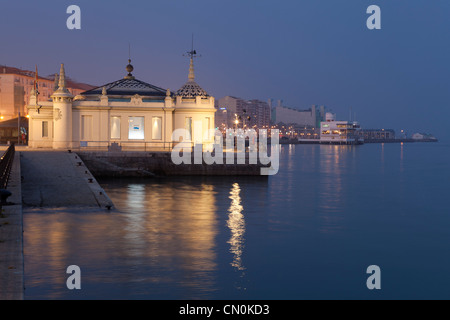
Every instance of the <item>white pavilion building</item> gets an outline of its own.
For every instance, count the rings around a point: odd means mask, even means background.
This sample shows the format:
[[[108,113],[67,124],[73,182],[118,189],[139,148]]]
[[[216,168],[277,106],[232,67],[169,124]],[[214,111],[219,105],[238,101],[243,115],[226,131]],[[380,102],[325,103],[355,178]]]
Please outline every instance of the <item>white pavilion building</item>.
[[[132,75],[133,67],[130,59],[126,69],[128,73],[124,78],[84,92],[74,97],[67,89],[66,85],[64,65],[61,64],[58,87],[53,93],[51,100],[44,102],[38,101],[36,92],[31,95],[30,102],[27,106],[29,117],[29,147],[36,148],[70,149],[75,148],[91,147],[95,148],[117,146],[124,149],[143,148],[171,148],[173,143],[180,140],[172,141],[172,134],[175,129],[186,129],[192,137],[207,137],[206,131],[214,128],[214,97],[208,95],[195,81],[193,58],[191,53],[188,81],[175,93],[147,83],[137,79]],[[209,143],[208,138],[202,139],[202,143]],[[197,140],[190,143],[201,143]]]

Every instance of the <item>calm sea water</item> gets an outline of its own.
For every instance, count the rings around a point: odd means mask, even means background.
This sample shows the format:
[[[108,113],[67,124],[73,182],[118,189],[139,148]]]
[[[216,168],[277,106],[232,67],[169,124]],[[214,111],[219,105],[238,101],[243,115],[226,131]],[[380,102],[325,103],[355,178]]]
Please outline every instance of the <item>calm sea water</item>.
[[[75,210],[28,210],[24,213],[25,299],[337,299],[450,299],[450,212],[448,208],[450,172],[450,143],[434,143],[388,144],[369,144],[358,146],[287,145],[282,147],[279,173],[267,179],[242,177],[172,178],[148,180],[124,180],[104,181],[103,186],[118,208],[114,212]],[[81,289],[72,291],[66,288],[66,267],[73,264],[81,266]],[[368,265],[378,265],[381,270],[381,290],[367,290]]]

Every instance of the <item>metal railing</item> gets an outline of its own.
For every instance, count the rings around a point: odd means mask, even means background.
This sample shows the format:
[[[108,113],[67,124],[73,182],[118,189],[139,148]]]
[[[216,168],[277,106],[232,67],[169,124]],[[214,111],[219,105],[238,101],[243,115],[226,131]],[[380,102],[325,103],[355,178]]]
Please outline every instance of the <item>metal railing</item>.
[[[81,141],[79,146],[71,149],[77,151],[163,151],[170,152],[175,144],[176,143],[170,142],[159,142],[137,141]]]
[[[81,152],[86,151],[100,152],[105,151],[126,151],[130,152],[134,151],[157,152],[171,152],[175,146],[186,148],[191,148],[193,153],[195,144],[193,141],[179,142],[167,142],[131,141],[127,141],[82,141],[79,146],[71,148],[71,151],[77,151]],[[237,145],[235,140],[234,143],[233,148],[229,149],[225,141],[223,141],[223,152],[236,152]],[[212,143],[207,143],[203,145],[203,150],[210,150],[213,145]],[[245,152],[249,152],[249,142],[248,139],[245,143]],[[259,145],[256,145],[256,151],[259,151]]]
[[[15,153],[15,147],[13,143],[5,152],[0,159],[0,189],[6,189],[7,187],[13,162]]]

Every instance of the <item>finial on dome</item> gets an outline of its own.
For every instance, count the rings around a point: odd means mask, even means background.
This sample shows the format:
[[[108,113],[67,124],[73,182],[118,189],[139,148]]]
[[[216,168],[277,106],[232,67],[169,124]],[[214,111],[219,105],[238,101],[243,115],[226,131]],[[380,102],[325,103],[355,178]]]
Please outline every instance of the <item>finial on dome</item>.
[[[166,92],[166,96],[169,97],[170,97],[171,94],[170,89],[167,89]]]
[[[134,68],[131,64],[131,59],[128,59],[128,65],[126,66],[126,70],[128,73],[128,75],[124,78],[127,79],[134,79],[134,78],[131,72],[135,69]]]
[[[105,96],[107,95],[107,91],[105,85],[102,89],[102,95]]]

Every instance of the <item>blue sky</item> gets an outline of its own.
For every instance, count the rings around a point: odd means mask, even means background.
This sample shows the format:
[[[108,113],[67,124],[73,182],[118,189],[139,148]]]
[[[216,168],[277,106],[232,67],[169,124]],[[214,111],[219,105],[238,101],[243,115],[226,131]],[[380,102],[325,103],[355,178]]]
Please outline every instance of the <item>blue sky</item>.
[[[196,81],[216,98],[231,95],[249,99],[282,99],[285,105],[305,109],[313,104],[329,106],[341,119],[348,119],[350,106],[363,127],[403,129],[433,133],[440,138],[450,138],[446,128],[446,120],[450,115],[450,18],[450,0],[369,0],[298,0],[294,1],[238,0],[217,1],[213,0],[91,1],[10,1],[0,0],[0,64],[21,67],[33,70],[36,63],[42,76],[58,72],[60,62],[65,63],[67,75],[78,81],[99,85],[114,81],[124,76],[130,42],[134,74],[138,79],[175,91],[187,81],[188,61],[182,54],[190,49],[192,32],[195,36],[195,47],[202,56],[195,61]],[[72,4],[81,6],[82,30],[68,30],[66,8]],[[381,7],[382,30],[368,30],[366,8],[373,4]]]

